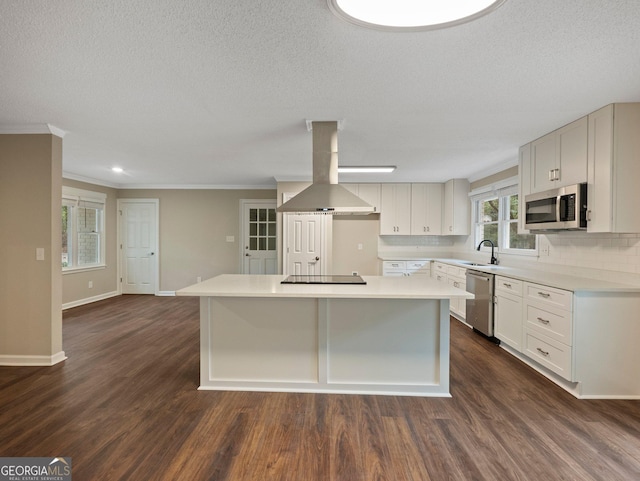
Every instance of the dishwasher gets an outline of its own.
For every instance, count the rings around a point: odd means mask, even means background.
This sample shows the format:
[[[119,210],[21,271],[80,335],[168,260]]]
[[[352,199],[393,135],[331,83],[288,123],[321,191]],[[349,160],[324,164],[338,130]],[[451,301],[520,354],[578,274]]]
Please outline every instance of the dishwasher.
[[[475,295],[474,299],[466,299],[466,322],[477,332],[482,334],[494,342],[500,343],[494,336],[494,274],[467,269],[466,274],[466,290]]]

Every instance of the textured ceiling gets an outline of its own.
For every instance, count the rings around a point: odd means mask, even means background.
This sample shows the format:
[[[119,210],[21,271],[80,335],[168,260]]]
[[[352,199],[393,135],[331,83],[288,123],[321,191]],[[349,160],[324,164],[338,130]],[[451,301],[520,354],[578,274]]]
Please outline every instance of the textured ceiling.
[[[333,17],[325,0],[94,0],[0,0],[0,126],[6,131],[21,126],[47,123],[65,131],[62,166],[67,177],[90,179],[112,186],[272,186],[277,179],[311,179],[311,135],[306,130],[305,120],[346,120],[339,137],[340,164],[396,164],[396,173],[383,176],[341,175],[340,181],[444,181],[455,176],[476,179],[516,163],[518,146],[611,102],[640,101],[640,0],[508,0],[500,9],[474,22],[442,30],[413,33],[388,33],[355,26]],[[118,176],[109,170],[117,164],[126,170]]]

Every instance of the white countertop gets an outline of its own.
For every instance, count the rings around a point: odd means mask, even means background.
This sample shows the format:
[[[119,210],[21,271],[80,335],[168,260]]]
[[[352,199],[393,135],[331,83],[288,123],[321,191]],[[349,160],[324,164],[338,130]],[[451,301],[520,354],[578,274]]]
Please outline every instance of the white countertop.
[[[524,281],[538,283],[547,286],[572,291],[576,294],[594,292],[629,292],[636,293],[640,292],[640,285],[617,283],[599,279],[573,276],[533,269],[516,268],[498,265],[470,265],[470,261],[459,259],[429,257],[421,256],[401,256],[385,255],[378,258],[382,260],[424,260],[435,261],[475,270],[491,273]]]
[[[408,299],[434,299],[473,298],[473,295],[465,291],[434,280],[427,276],[402,276],[398,277],[362,276],[367,285],[303,284],[280,284],[286,276],[282,275],[254,275],[224,274],[176,291],[176,295],[183,296],[218,297],[267,297],[290,298],[342,298],[365,299],[369,298]]]
[[[556,288],[568,290],[578,294],[589,292],[640,292],[640,286],[618,283],[597,279],[579,277],[541,271],[501,266],[470,266],[462,264],[457,264],[468,269],[477,270],[524,281],[537,283]]]

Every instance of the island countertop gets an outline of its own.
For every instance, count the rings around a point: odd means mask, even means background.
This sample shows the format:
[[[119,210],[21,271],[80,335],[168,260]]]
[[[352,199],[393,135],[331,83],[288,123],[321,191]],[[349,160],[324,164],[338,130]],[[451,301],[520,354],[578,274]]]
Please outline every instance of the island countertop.
[[[473,295],[465,291],[424,276],[389,277],[377,276],[362,276],[367,285],[303,284],[280,284],[286,276],[282,275],[257,275],[223,274],[194,285],[178,290],[175,295],[184,296],[211,297],[257,297],[302,298],[335,298],[366,299],[370,298],[385,299],[434,299],[473,298]]]

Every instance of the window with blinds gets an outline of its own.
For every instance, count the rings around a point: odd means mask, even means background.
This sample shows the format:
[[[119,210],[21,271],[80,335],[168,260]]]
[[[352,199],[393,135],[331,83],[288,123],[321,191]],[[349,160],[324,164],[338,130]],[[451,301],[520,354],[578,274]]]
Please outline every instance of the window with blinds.
[[[63,187],[62,206],[62,267],[64,271],[104,266],[105,207],[106,201],[106,194]]]

